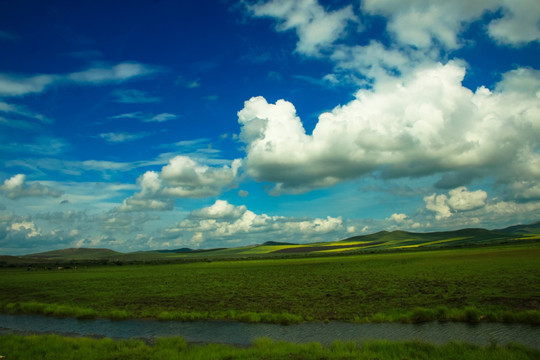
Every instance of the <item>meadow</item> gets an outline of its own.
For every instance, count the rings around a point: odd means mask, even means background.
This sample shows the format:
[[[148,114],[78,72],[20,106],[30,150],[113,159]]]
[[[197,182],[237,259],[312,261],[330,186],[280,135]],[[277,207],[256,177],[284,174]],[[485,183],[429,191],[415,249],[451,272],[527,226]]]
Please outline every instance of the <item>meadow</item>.
[[[198,320],[219,319],[255,322],[290,323],[305,321],[394,322],[455,321],[475,322],[486,321],[540,324],[540,243],[487,247],[320,257],[299,257],[287,259],[271,259],[175,263],[171,264],[79,266],[75,269],[51,270],[19,268],[0,268],[0,311],[7,313],[29,313],[82,318],[103,317],[115,319],[148,318],[167,320]]]
[[[436,360],[440,359],[513,360],[540,359],[540,351],[516,344],[502,345],[492,344],[484,347],[454,342],[444,345],[435,345],[418,342],[401,342],[373,341],[362,343],[336,341],[326,348],[317,343],[297,344],[278,342],[263,338],[256,340],[252,346],[241,348],[222,344],[188,345],[183,338],[165,338],[157,339],[154,344],[148,344],[138,339],[123,340],[61,337],[56,335],[23,336],[8,335],[0,337],[0,354],[8,359],[32,360],[37,359],[49,360],[76,359],[97,359],[101,360],[116,359],[181,359],[186,360],[205,359],[268,359],[294,359],[298,360],[319,359],[382,359],[391,360],[414,359],[425,359]]]

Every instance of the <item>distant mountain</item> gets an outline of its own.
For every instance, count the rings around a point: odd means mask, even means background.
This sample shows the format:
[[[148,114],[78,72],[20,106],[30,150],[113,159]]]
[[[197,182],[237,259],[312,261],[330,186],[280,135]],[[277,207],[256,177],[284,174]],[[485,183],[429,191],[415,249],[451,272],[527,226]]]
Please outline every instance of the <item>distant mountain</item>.
[[[470,228],[451,231],[421,233],[402,231],[381,231],[376,233],[351,237],[338,241],[297,244],[284,242],[268,241],[260,245],[254,245],[232,248],[198,249],[183,248],[123,253],[101,248],[73,248],[57,250],[22,256],[0,256],[0,266],[10,265],[57,262],[92,261],[115,263],[128,262],[153,262],[187,260],[231,259],[276,256],[292,256],[296,254],[311,254],[315,255],[349,253],[348,254],[384,251],[396,251],[420,249],[435,249],[439,248],[477,246],[518,243],[525,241],[540,241],[540,222],[526,225],[517,225],[495,230],[488,230],[480,228]]]
[[[27,255],[23,256],[24,258],[47,259],[77,260],[82,259],[99,259],[116,257],[123,254],[109,249],[101,248],[67,248],[69,249],[64,249],[45,252]]]
[[[171,249],[157,250],[157,252],[162,253],[188,253],[194,251],[193,249],[189,248],[181,248],[179,249]]]
[[[268,241],[267,241],[262,244],[262,245],[267,246],[274,246],[291,245],[296,245],[298,244],[284,242]]]
[[[522,235],[533,234],[540,234],[540,221],[532,224],[524,225],[517,225],[498,230],[496,231],[502,232],[508,234]]]

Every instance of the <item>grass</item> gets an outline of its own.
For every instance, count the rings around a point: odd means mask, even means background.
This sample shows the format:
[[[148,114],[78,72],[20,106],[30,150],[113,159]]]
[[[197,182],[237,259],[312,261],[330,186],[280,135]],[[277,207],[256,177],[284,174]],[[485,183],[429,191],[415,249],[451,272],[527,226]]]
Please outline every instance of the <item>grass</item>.
[[[41,359],[45,360],[82,359],[92,360],[123,359],[183,359],[187,360],[194,359],[299,359],[378,359],[382,360],[423,359],[437,360],[442,359],[458,359],[523,360],[540,358],[540,351],[516,344],[510,344],[505,346],[494,344],[485,347],[453,342],[443,345],[436,345],[414,341],[404,342],[373,341],[362,343],[337,341],[326,347],[318,343],[298,344],[283,342],[275,342],[267,338],[257,339],[252,346],[241,348],[220,344],[188,345],[184,339],[178,337],[157,339],[155,344],[150,345],[138,339],[122,340],[62,337],[55,335],[35,335],[29,336],[8,335],[0,337],[0,354],[8,359]]]
[[[454,321],[474,322],[497,321],[540,324],[540,270],[538,263],[540,248],[539,244],[528,244],[466,249],[306,258],[203,262],[153,265],[95,266],[53,271],[0,268],[0,311],[7,313],[29,313],[82,318],[103,317],[116,319],[135,318],[150,318],[168,320],[195,320],[218,319],[255,322],[290,323],[304,321],[397,322]]]

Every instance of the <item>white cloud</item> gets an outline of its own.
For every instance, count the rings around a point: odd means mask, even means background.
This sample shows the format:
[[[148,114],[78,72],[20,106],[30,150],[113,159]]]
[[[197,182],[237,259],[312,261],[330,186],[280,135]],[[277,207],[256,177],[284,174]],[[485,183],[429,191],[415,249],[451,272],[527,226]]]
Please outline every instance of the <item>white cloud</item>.
[[[344,231],[342,217],[335,218],[330,216],[326,218],[303,219],[277,216],[271,216],[264,214],[257,214],[247,209],[245,205],[235,206],[223,200],[218,200],[212,205],[202,209],[192,211],[187,219],[167,229],[164,233],[171,238],[181,239],[187,246],[195,242],[197,246],[204,245],[209,246],[212,241],[217,245],[226,242],[240,240],[243,244],[256,243],[262,242],[260,237],[263,233],[265,241],[273,239],[277,241],[297,241],[301,242],[312,241],[315,237],[333,233],[340,234]]]
[[[490,22],[487,29],[490,36],[500,43],[510,45],[522,45],[531,42],[540,41],[540,3],[535,0],[522,0],[518,1],[512,0],[501,0],[503,16]]]
[[[113,66],[103,65],[98,66],[79,72],[71,73],[67,75],[67,79],[68,79],[76,83],[80,83],[99,84],[113,82],[122,82],[134,78],[150,74],[156,72],[158,68],[134,62],[123,62]]]
[[[412,219],[409,218],[406,214],[400,213],[395,213],[385,221],[390,222],[391,223],[384,227],[387,229],[398,229],[398,228],[403,230],[405,228],[417,229],[421,227],[422,226],[420,223],[416,222]],[[398,225],[393,225],[392,223],[396,223]]]
[[[448,200],[448,204],[453,210],[460,211],[465,211],[474,209],[479,208],[485,206],[487,197],[487,193],[484,190],[470,191],[465,187],[459,187],[448,192],[450,196]]]
[[[389,77],[392,77],[410,72],[421,62],[426,62],[428,58],[425,54],[417,53],[406,53],[401,50],[387,47],[376,41],[371,41],[368,45],[360,46],[350,46],[340,45],[336,46],[330,58],[335,64],[334,70],[337,74],[330,74],[326,76],[326,79],[332,82],[339,83],[343,82],[350,83],[356,83],[361,86],[368,84],[374,80],[381,81]]]
[[[139,178],[138,182],[141,188],[140,192],[125,200],[119,210],[124,211],[169,210],[174,207],[174,198],[202,198],[219,195],[224,189],[237,187],[238,172],[241,162],[238,158],[229,165],[217,166],[211,166],[200,163],[187,156],[179,155],[169,160],[168,164],[162,168],[160,172],[148,171]]]
[[[346,28],[349,22],[359,22],[353,11],[351,5],[332,12],[328,12],[315,0],[271,0],[273,1],[259,2],[248,7],[253,16],[260,17],[272,17],[279,21],[276,30],[281,31],[295,30],[298,36],[297,51],[305,55],[316,56],[327,47],[331,45],[345,34]]]
[[[388,220],[394,221],[400,223],[404,221],[407,217],[407,215],[400,213],[394,213]]]
[[[12,104],[0,101],[0,112],[7,113],[7,114],[16,115],[21,117],[33,119],[45,124],[49,124],[54,121],[50,119],[41,114],[35,112],[29,109],[22,105]]]
[[[220,219],[237,219],[241,217],[248,209],[244,206],[240,206],[236,207],[226,201],[222,200],[216,200],[216,202],[211,206],[198,210],[194,210],[190,215],[191,218]]]
[[[169,161],[168,165],[162,168],[160,177],[170,185],[162,190],[167,194],[176,197],[200,197],[215,196],[219,194],[223,188],[231,187],[235,187],[237,178],[238,170],[241,164],[239,159],[234,160],[230,166],[217,167],[201,164],[186,156],[176,156]]]
[[[144,133],[134,134],[119,132],[108,132],[110,133],[105,133],[99,134],[99,137],[106,141],[110,143],[121,143],[125,142],[132,141],[145,137],[147,134]]]
[[[129,118],[139,119],[143,118],[143,113],[141,112],[135,112],[131,113],[126,113],[108,117],[110,119],[122,119]]]
[[[483,87],[473,92],[460,84],[466,72],[457,61],[419,69],[408,76],[375,84],[374,88],[357,91],[355,100],[321,115],[311,135],[306,133],[293,105],[282,99],[271,105],[261,96],[246,101],[244,107],[238,114],[241,131],[240,138],[246,145],[245,172],[257,180],[276,183],[273,194],[303,192],[374,173],[380,173],[383,178],[417,177],[442,173],[454,173],[455,186],[463,185],[474,178],[480,178],[490,173],[503,185],[519,179],[538,183],[540,156],[535,150],[540,146],[540,103],[537,98],[540,91],[540,72],[536,70],[519,69],[506,74],[493,92]]]
[[[443,194],[441,195],[432,194],[432,195],[424,197],[425,204],[427,209],[432,211],[436,213],[436,219],[438,220],[447,218],[452,216],[451,210],[447,203],[447,196]]]
[[[10,231],[23,232],[25,237],[30,238],[35,237],[41,235],[40,231],[36,227],[35,223],[31,221],[20,221],[22,222],[17,222],[11,223],[10,227]]]
[[[487,27],[488,34],[497,41],[504,44],[517,45],[540,40],[540,29],[538,25],[540,18],[540,6],[538,1],[532,0],[473,0],[437,1],[417,0],[396,2],[391,0],[367,0],[362,2],[363,9],[370,14],[381,15],[385,16],[388,21],[387,28],[399,43],[423,49],[435,46],[442,46],[448,49],[455,49],[463,45],[458,38],[469,24],[480,19],[486,13],[500,12],[503,16],[491,20]]]
[[[34,93],[41,93],[47,87],[59,80],[61,77],[53,75],[37,75],[28,77],[0,74],[0,96],[21,96]]]
[[[53,85],[79,84],[84,85],[97,85],[109,83],[120,83],[133,78],[148,75],[157,72],[159,69],[155,67],[134,62],[124,62],[113,66],[105,65],[100,65],[78,72],[66,74],[42,74],[30,76],[22,75],[0,74],[0,96],[22,96],[34,93],[40,93],[44,91],[49,87]]]
[[[178,118],[178,116],[174,114],[168,113],[160,113],[144,120],[144,122],[164,122]]]
[[[149,103],[160,102],[161,100],[160,98],[147,95],[145,92],[139,90],[131,89],[127,89],[123,90],[116,90],[113,94],[115,97],[114,101],[121,103]]]
[[[140,112],[134,112],[132,113],[126,113],[113,116],[110,116],[109,119],[135,119],[139,120],[143,122],[164,122],[176,119],[180,116],[170,113],[151,114]],[[140,96],[139,100],[142,101],[137,101],[137,97],[129,98],[135,102],[152,102],[152,99],[158,101],[161,99],[155,98],[147,97],[144,93],[136,91]],[[121,96],[126,97],[130,95],[123,92],[121,92]]]
[[[388,21],[387,28],[400,43],[421,48],[427,48],[432,46],[436,43],[453,50],[461,45],[457,37],[466,24],[478,18],[486,11],[495,7],[495,1],[477,0],[437,1],[418,0],[397,2],[389,0],[366,0],[362,4],[364,10],[371,14],[386,16]]]
[[[470,191],[464,187],[459,187],[449,191],[449,197],[443,194],[439,195],[434,194],[424,197],[426,208],[436,213],[436,217],[438,220],[448,218],[452,216],[457,212],[468,211],[481,208],[486,206],[487,194],[484,190]]]
[[[0,187],[0,193],[2,193],[7,197],[11,199],[18,199],[24,197],[58,197],[62,195],[61,192],[50,187],[42,185],[38,182],[34,182],[30,184],[27,184],[26,179],[26,175],[22,174],[17,174],[10,178],[5,180],[3,184]]]
[[[139,198],[133,195],[132,197],[125,199],[122,204],[118,209],[123,212],[142,211],[166,211],[174,209],[174,199],[149,199]]]

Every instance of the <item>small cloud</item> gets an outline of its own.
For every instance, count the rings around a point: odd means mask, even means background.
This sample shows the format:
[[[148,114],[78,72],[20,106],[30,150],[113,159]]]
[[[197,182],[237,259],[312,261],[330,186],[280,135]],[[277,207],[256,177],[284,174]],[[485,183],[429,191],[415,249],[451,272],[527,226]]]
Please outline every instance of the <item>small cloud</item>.
[[[182,76],[179,76],[176,81],[175,85],[184,87],[190,89],[198,88],[202,86],[201,81],[199,78],[189,80]]]
[[[218,100],[219,96],[217,95],[209,95],[202,98],[205,100],[210,101],[214,101]]]
[[[240,218],[247,210],[246,206],[235,206],[223,200],[218,200],[212,205],[198,210],[194,210],[190,213],[189,218],[194,219],[221,219],[234,220]]]
[[[283,79],[283,75],[282,77],[281,73],[274,71],[269,71],[267,75],[267,79],[269,80],[278,81],[282,81]]]
[[[145,92],[139,90],[131,89],[126,90],[118,90],[113,93],[115,97],[114,101],[121,103],[150,103],[159,102],[162,100],[158,97],[148,96]]]
[[[388,219],[394,221],[398,223],[402,223],[406,218],[407,220],[407,215],[405,214],[400,213],[400,214],[395,213]]]
[[[201,86],[200,82],[198,81],[200,80],[196,80],[192,81],[187,84],[186,85],[187,88],[197,88]]]
[[[238,193],[239,196],[242,197],[247,197],[249,194],[249,192],[244,190],[239,190]]]
[[[97,66],[80,72],[68,74],[65,78],[66,80],[70,80],[77,83],[100,84],[114,82],[122,82],[132,78],[147,75],[155,72],[159,70],[155,67],[133,62],[124,62],[113,66]]]
[[[143,113],[141,112],[132,112],[134,113],[129,113],[121,114],[113,116],[108,117],[108,119],[120,119],[129,118],[140,119],[143,117]]]
[[[147,135],[142,133],[138,134],[134,134],[118,132],[117,133],[113,132],[109,132],[111,133],[105,133],[99,134],[99,137],[110,143],[119,143],[137,140]]]
[[[22,174],[18,174],[4,181],[3,185],[0,186],[0,193],[3,193],[7,197],[11,199],[18,199],[24,197],[60,197],[63,193],[59,191],[47,186],[45,186],[37,182],[35,183],[27,184],[26,179],[26,175]]]
[[[169,113],[162,113],[153,116],[142,121],[147,122],[164,122],[178,118],[178,115],[173,114]]]

